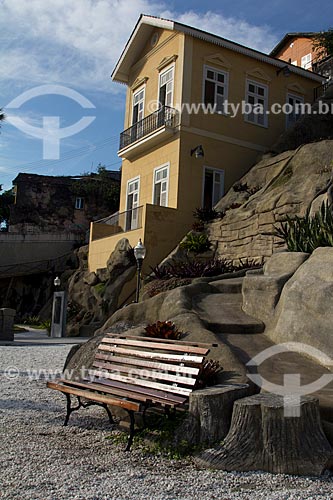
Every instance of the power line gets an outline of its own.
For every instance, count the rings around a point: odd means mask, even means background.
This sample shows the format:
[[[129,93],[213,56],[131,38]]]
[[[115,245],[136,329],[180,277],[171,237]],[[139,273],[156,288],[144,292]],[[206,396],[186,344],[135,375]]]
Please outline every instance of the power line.
[[[44,169],[49,168],[72,159],[78,158],[78,157],[93,153],[107,146],[110,146],[118,142],[118,136],[112,136],[96,143],[97,144],[93,146],[87,146],[80,148],[75,149],[63,154],[61,158],[57,160],[52,160],[52,162],[45,162],[45,160],[40,160],[35,162],[25,163],[12,167],[7,167],[8,169],[13,171],[16,170],[25,171],[31,169]]]

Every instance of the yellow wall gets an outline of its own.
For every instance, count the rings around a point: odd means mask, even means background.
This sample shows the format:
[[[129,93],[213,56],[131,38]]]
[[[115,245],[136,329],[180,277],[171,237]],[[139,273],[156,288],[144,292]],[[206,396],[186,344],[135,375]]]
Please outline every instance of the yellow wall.
[[[307,78],[291,73],[288,78],[281,72],[277,76],[277,68],[267,63],[256,60],[242,54],[220,47],[215,46],[204,41],[193,38],[187,37],[185,51],[193,53],[191,73],[191,91],[183,96],[185,101],[189,98],[189,102],[200,103],[203,99],[203,68],[204,64],[229,73],[229,84],[228,101],[232,103],[240,103],[245,100],[246,78],[268,85],[268,108],[274,103],[286,103],[287,93],[290,92],[304,97],[305,102],[313,102],[313,89],[319,84]],[[255,144],[269,147],[273,145],[277,138],[286,128],[286,117],[283,113],[276,115],[272,114],[268,116],[268,128],[244,121],[244,116],[240,113],[234,118],[217,114],[204,115],[204,113],[190,115],[189,126],[203,129],[208,131],[215,132]]]
[[[143,271],[150,274],[150,266],[155,266],[169,254],[177,245],[182,238],[191,227],[191,219],[188,218],[188,214],[180,212],[179,210],[148,204],[144,207],[143,214],[143,227],[139,229],[126,232],[99,239],[94,240],[90,237],[88,261],[89,269],[92,273],[101,268],[105,268],[109,258],[119,240],[125,237],[129,240],[131,246],[134,247],[141,238],[147,249],[147,254],[144,263]],[[92,223],[91,236],[93,233],[93,227],[98,225],[98,223]]]

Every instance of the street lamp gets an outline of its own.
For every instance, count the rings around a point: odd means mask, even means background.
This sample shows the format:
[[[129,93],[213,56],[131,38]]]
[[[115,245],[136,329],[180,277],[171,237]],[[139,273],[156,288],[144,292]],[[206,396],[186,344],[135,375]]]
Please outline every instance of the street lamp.
[[[140,238],[138,243],[134,248],[134,255],[136,259],[137,263],[137,277],[136,294],[136,298],[135,302],[137,303],[139,302],[140,282],[141,276],[141,272],[143,261],[146,255],[146,249],[144,245],[143,244],[141,239]]]
[[[59,277],[57,276],[54,280],[54,285],[56,288],[60,287],[61,281]]]

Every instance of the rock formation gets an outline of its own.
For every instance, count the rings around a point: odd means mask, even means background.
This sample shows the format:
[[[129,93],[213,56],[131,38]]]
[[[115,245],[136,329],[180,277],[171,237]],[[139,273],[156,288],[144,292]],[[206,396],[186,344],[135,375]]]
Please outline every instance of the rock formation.
[[[225,214],[223,218],[214,221],[207,226],[210,239],[217,248],[215,256],[236,261],[240,259],[253,259],[259,261],[272,255],[275,250],[283,249],[283,242],[274,235],[274,225],[285,219],[286,215],[304,215],[307,209],[313,204],[319,206],[323,196],[331,187],[331,175],[333,164],[333,141],[327,140],[303,145],[293,151],[287,151],[275,156],[266,156],[247,173],[219,202],[215,208]]]

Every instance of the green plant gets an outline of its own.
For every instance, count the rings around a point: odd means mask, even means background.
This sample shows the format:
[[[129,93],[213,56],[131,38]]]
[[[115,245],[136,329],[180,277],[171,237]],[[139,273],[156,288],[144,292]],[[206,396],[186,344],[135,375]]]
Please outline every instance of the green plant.
[[[215,360],[205,359],[200,369],[197,380],[196,385],[196,389],[201,389],[205,387],[210,386],[216,385],[219,376],[223,370],[223,369],[219,362]]]
[[[326,31],[319,32],[314,38],[313,41],[313,48],[316,53],[318,59],[328,56],[333,56],[333,28],[330,28]]]
[[[184,241],[179,244],[180,248],[197,254],[202,253],[209,250],[211,246],[207,235],[203,233],[189,233]]]
[[[310,210],[307,211],[304,217],[295,216],[294,218],[287,216],[285,221],[281,222],[279,226],[275,226],[275,235],[285,241],[288,251],[312,253],[318,247],[333,247],[333,214],[332,209],[327,202],[323,202],[319,211],[313,215],[310,215]]]
[[[163,339],[178,340],[182,337],[183,333],[177,329],[174,323],[170,321],[157,321],[156,323],[148,325],[145,328],[148,337]]]
[[[199,222],[206,223],[218,218],[219,218],[220,214],[221,213],[212,208],[196,208],[194,212],[193,213],[194,218],[198,220]]]
[[[94,288],[98,294],[99,294],[102,298],[105,292],[106,287],[106,283],[104,282],[102,282],[95,285]]]

